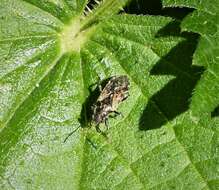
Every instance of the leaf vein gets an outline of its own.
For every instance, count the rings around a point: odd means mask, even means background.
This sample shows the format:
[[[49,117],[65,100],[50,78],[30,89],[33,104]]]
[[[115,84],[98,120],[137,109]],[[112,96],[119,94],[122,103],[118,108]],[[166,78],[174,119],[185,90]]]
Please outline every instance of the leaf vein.
[[[186,154],[189,161],[191,165],[192,165],[199,175],[204,183],[205,183],[206,187],[210,190],[210,186],[208,184],[207,180],[205,179],[204,178],[196,166],[195,163],[193,163],[187,151],[186,150],[186,149],[182,143],[178,140],[175,130],[174,129],[175,136],[177,141]]]
[[[37,35],[35,36],[26,36],[14,37],[10,38],[0,39],[0,43],[3,42],[11,42],[20,40],[24,40],[38,38],[45,38],[52,37],[56,37],[56,35],[47,35],[43,36]]]
[[[24,97],[22,101],[16,106],[12,114],[11,113],[11,117],[10,115],[5,122],[5,124],[3,125],[7,126],[7,125],[14,116],[14,115],[16,112],[25,101],[25,100],[29,99],[28,98],[31,94],[37,87],[33,85],[32,86],[27,94],[26,97]],[[60,59],[62,56],[62,54],[59,54],[55,60],[54,60],[52,65],[51,63],[51,65],[44,74],[37,82],[40,83],[48,74],[54,67]]]
[[[114,37],[115,38],[119,38],[130,42],[131,43],[139,45],[144,49],[146,48],[144,47],[146,47],[151,50],[154,54],[160,58],[161,58],[160,55],[157,54],[154,50],[154,49],[148,46],[147,45],[137,41],[135,41],[131,39],[129,39],[123,36],[112,34],[114,33],[109,33],[105,31],[103,32]],[[193,79],[193,76],[186,72],[182,70],[175,66],[172,62],[166,61],[167,63],[168,64],[172,67],[177,70],[184,75],[192,79]]]
[[[46,10],[41,8],[41,7],[38,6],[33,3],[32,3],[27,0],[19,0],[25,2],[33,7],[34,7],[41,10],[42,11],[57,19],[62,23],[64,24],[62,20],[58,17],[54,15],[50,12]]]

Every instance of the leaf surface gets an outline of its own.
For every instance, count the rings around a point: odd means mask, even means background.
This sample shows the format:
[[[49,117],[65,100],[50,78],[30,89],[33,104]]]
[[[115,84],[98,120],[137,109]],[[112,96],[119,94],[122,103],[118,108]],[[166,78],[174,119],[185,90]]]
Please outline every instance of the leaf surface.
[[[163,0],[164,6],[170,7],[173,6],[184,6],[196,9],[192,13],[185,18],[181,26],[183,31],[189,31],[201,34],[200,35],[200,40],[196,51],[194,55],[193,64],[198,65],[204,66],[206,69],[194,92],[194,95],[192,99],[191,108],[194,115],[198,117],[202,117],[202,115],[210,114],[215,110],[218,105],[219,99],[218,90],[219,92],[219,77],[218,79],[219,71],[219,43],[219,32],[218,34],[219,26],[219,3],[217,0],[201,1],[189,1],[179,0],[175,1],[169,0]]]
[[[0,134],[0,189],[142,189],[217,189],[219,185],[218,178],[218,149],[219,145],[218,134],[218,118],[206,117],[198,120],[189,109],[188,99],[191,95],[192,91],[200,77],[200,66],[191,66],[192,62],[190,55],[194,53],[198,39],[194,36],[183,36],[178,32],[174,30],[174,35],[168,34],[169,26],[177,27],[179,23],[171,18],[160,16],[140,16],[124,14],[115,15],[128,1],[120,1],[108,0],[101,2],[90,14],[86,8],[87,1],[79,0],[38,1],[30,0],[1,0],[0,7]],[[89,87],[111,76],[126,74],[130,80],[130,97],[119,106],[119,111],[123,112],[123,117],[109,120],[110,128],[107,132],[107,138],[97,132],[93,127],[86,127],[87,122],[83,115],[83,108],[91,97]],[[80,126],[80,128],[64,143],[65,137]]]

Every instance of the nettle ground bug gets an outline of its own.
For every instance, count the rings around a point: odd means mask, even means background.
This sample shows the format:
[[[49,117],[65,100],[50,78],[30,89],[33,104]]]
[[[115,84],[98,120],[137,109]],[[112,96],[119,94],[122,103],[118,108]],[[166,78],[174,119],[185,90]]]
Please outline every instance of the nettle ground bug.
[[[130,85],[128,77],[124,75],[120,75],[122,76],[115,76],[111,77],[103,88],[101,86],[100,92],[101,92],[97,100],[93,106],[92,107],[92,121],[96,126],[97,131],[100,132],[99,125],[101,123],[105,123],[105,124],[108,129],[108,120],[109,116],[114,117],[111,115],[113,112],[114,116],[121,115],[121,113],[117,112],[118,106],[121,102],[128,98],[129,94],[129,85]]]
[[[129,89],[130,83],[128,77],[125,75],[121,75],[119,76],[114,76],[110,78],[105,80],[100,84],[98,86],[95,90],[90,92],[90,96],[87,99],[83,106],[81,113],[80,124],[81,122],[81,127],[88,126],[88,122],[89,123],[93,126],[93,124],[98,132],[102,132],[99,127],[100,123],[104,123],[108,130],[108,121],[109,117],[115,117],[119,115],[121,115],[121,113],[117,111],[119,104],[123,101],[128,98],[129,94]],[[77,131],[80,127],[78,127],[72,132],[68,135],[64,141],[65,142],[73,133]]]

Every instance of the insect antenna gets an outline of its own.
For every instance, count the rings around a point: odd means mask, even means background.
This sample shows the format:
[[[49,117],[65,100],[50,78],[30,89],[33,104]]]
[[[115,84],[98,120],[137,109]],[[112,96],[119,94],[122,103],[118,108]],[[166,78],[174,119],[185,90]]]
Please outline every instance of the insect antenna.
[[[68,135],[64,140],[63,142],[65,143],[68,139],[68,138],[74,134],[81,126],[78,127],[70,133]]]

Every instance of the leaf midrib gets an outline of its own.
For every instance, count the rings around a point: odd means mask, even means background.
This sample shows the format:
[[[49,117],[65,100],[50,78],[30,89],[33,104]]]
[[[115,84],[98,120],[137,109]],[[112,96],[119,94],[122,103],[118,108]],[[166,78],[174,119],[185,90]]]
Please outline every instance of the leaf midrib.
[[[61,41],[61,50],[54,61],[53,62],[50,66],[45,72],[39,79],[36,83],[40,83],[50,72],[55,66],[60,59],[64,54],[73,50],[76,50],[74,49],[63,49],[62,43],[66,43],[66,41],[63,42],[61,37],[63,37],[62,35],[63,31],[62,31],[60,36],[60,33],[58,33]],[[32,87],[32,88],[29,89],[22,101],[19,102],[19,104],[17,104],[13,112],[14,113],[11,113],[3,123],[1,127],[2,130],[10,121],[14,116],[14,115],[19,108],[28,98],[35,89],[36,88],[34,84]],[[21,0],[23,1],[30,5],[38,8],[38,9],[42,10],[48,14],[56,18],[56,17],[49,12],[44,10],[37,6],[25,0]],[[105,6],[105,1],[97,7],[96,11],[98,11],[102,9],[103,8],[107,8],[107,6]],[[70,29],[74,29],[75,27],[75,22],[72,23],[74,24],[70,25]],[[87,20],[83,21],[83,23],[88,23],[90,19],[90,17],[88,17]],[[116,0],[108,0],[106,4],[112,2],[116,2]],[[76,31],[76,35],[78,32],[82,32],[79,30],[82,28],[77,28]],[[86,38],[86,40],[81,42],[82,44],[84,43],[88,40]],[[78,51],[80,51],[81,46],[80,46],[81,44],[79,44],[80,47]],[[62,29],[65,30],[66,26]],[[81,18],[79,16],[79,22]],[[119,8],[118,6],[118,12],[119,10],[120,6]],[[69,27],[69,25],[65,25],[68,27]],[[109,13],[107,12],[106,12],[107,14]],[[81,25],[84,26],[84,24]],[[26,39],[28,39],[27,37]],[[125,3],[124,4],[125,6]],[[93,17],[92,18],[93,20]]]

